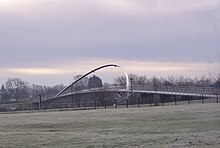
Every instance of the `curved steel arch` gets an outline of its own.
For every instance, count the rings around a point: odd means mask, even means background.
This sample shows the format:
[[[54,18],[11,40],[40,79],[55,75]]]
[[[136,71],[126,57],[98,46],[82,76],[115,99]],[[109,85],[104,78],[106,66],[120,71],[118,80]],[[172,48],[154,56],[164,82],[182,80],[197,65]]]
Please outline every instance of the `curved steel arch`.
[[[107,64],[102,66],[101,66],[94,69],[80,77],[71,84],[70,85],[66,87],[57,94],[54,98],[58,97],[59,95],[65,91],[71,86],[78,82],[82,79],[89,75],[90,74],[95,72],[101,69],[108,67],[116,67],[121,68],[125,75],[126,79],[126,89],[128,92],[129,88],[129,79],[128,75],[126,71],[122,69],[122,67],[116,64]]]

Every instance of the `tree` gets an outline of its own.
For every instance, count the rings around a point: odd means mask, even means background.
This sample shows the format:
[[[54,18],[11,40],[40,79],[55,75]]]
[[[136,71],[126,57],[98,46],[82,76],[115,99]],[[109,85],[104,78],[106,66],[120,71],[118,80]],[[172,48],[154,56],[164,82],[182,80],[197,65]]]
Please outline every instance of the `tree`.
[[[132,84],[137,85],[143,85],[147,84],[148,81],[147,80],[146,76],[139,76],[135,74],[129,74],[129,78],[132,78]]]
[[[127,77],[132,78],[132,83],[135,85],[144,85],[149,83],[149,81],[146,76],[139,76],[135,74],[129,74],[129,76]],[[126,85],[126,77],[125,76],[121,76],[116,78],[114,79],[116,80],[114,80],[116,84],[121,85]]]
[[[18,78],[9,78],[6,82],[6,88],[7,92],[10,97],[10,99],[14,99],[17,103],[17,101],[21,101],[26,100],[29,96],[29,87],[30,89],[28,82],[22,80]]]
[[[89,78],[87,77],[85,77],[79,81],[78,82],[74,84],[73,89],[76,91],[78,91],[88,88],[88,86]],[[74,77],[74,81],[75,80],[79,79],[82,75],[77,75]]]
[[[220,73],[212,75],[210,74],[211,83],[212,82],[216,88],[220,88]]]
[[[0,99],[2,103],[4,103],[8,102],[10,98],[4,86],[4,84],[2,84],[0,91]]]
[[[219,89],[220,87],[220,73],[216,75],[216,84]]]
[[[114,80],[117,85],[126,85],[126,77],[125,76],[121,76],[114,79]]]
[[[50,87],[52,86],[47,86],[37,85],[33,84],[32,91],[32,98],[34,99],[38,99],[40,94],[42,97],[42,99],[48,99],[53,97],[59,92],[66,87],[63,84],[57,85]]]

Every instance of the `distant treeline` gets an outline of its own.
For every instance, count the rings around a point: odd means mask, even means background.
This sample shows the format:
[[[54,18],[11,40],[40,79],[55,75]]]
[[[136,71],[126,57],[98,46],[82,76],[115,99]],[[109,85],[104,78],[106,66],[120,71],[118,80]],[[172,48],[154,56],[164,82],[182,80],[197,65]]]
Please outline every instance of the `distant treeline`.
[[[130,73],[129,78],[131,78],[133,84],[136,85],[155,85],[153,84],[162,85],[175,85],[188,86],[186,85],[202,86],[206,87],[207,86],[219,86],[220,84],[220,74],[210,74],[209,76],[203,75],[201,77],[197,77],[191,78],[193,77],[176,76],[160,77],[161,78],[156,77],[148,78],[145,76],[139,76],[135,74],[131,74]],[[115,79],[115,82],[119,84],[125,84],[126,78],[124,77],[119,77]]]
[[[34,84],[30,85],[29,82],[22,80],[18,78],[8,78],[6,82],[4,82],[6,83],[1,85],[0,94],[0,103],[19,102],[29,101],[31,102],[35,99],[39,98],[39,95],[49,98],[53,97],[54,96],[65,87],[63,84],[52,86],[46,86],[36,85]],[[134,85],[169,85],[176,86],[174,85],[188,86],[186,85],[193,86],[199,86],[220,88],[220,74],[211,74],[208,76],[203,75],[203,76],[194,78],[181,76],[169,76],[165,78],[163,77],[158,78],[158,77],[147,78],[146,76],[139,76],[135,74],[130,74],[129,76],[131,84]],[[110,85],[125,85],[126,83],[126,78],[123,76],[119,77],[114,78],[114,84],[107,84]],[[75,90],[79,89],[77,88],[79,87],[83,88],[81,87],[87,88],[88,84],[88,78],[86,78],[77,83],[74,89]],[[76,79],[80,76],[78,75],[74,77]]]

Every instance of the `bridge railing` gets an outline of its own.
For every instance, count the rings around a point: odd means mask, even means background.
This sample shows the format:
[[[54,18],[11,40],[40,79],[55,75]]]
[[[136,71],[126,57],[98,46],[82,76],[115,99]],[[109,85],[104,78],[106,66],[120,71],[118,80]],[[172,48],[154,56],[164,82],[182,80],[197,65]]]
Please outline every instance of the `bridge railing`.
[[[132,85],[128,91],[147,91],[164,92],[167,94],[172,93],[176,93],[183,94],[181,93],[188,94],[213,95],[215,95],[220,94],[218,90],[212,87],[191,86],[189,86],[171,85]],[[124,85],[118,85],[114,86],[106,86],[97,88],[83,89],[85,90],[71,91],[67,93],[59,95],[58,97],[66,96],[74,94],[92,93],[97,92],[108,92],[106,91],[116,92],[120,90],[121,91],[126,92],[126,86]]]
[[[121,90],[125,90],[126,86],[124,85],[119,85],[115,86],[107,86],[106,88],[106,86],[95,88],[85,89],[74,91],[76,90],[72,91],[67,92],[69,93],[61,94],[58,96],[56,97],[61,97],[70,95],[75,94],[91,93],[96,92],[115,91]]]
[[[193,86],[179,86],[177,85],[173,86],[169,85],[171,86],[165,85],[133,85],[131,89],[133,90],[146,91],[154,91],[169,92],[182,93],[199,94],[205,94],[209,95],[218,94],[218,90],[214,88],[210,87]]]

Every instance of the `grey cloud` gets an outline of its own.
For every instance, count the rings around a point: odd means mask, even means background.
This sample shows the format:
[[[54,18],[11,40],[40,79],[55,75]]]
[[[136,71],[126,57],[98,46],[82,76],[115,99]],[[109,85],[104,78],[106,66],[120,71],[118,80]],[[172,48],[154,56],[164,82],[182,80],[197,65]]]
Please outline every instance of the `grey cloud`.
[[[50,63],[61,62],[65,59],[72,59],[80,57],[114,58],[128,60],[162,61],[173,62],[220,62],[220,29],[219,6],[206,9],[199,8],[197,11],[193,10],[189,11],[190,7],[185,10],[182,7],[182,12],[175,14],[175,9],[164,15],[162,14],[166,9],[160,10],[156,7],[160,13],[152,12],[143,9],[142,11],[132,10],[135,13],[129,13],[130,7],[129,5],[123,13],[114,7],[114,5],[107,9],[104,5],[97,0],[91,1],[75,2],[68,0],[64,1],[47,1],[47,5],[32,6],[27,8],[27,14],[24,9],[21,14],[7,13],[0,14],[1,19],[0,28],[0,51],[4,54],[0,54],[0,58],[6,62],[0,64],[1,67],[6,66],[29,66],[37,65],[41,66],[45,63]],[[145,4],[148,8],[146,1],[129,1],[138,4],[144,8]],[[186,5],[190,4],[189,0]],[[169,7],[169,4],[164,5]]]

